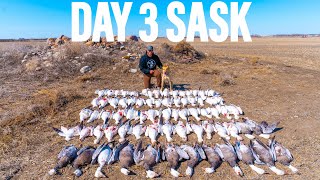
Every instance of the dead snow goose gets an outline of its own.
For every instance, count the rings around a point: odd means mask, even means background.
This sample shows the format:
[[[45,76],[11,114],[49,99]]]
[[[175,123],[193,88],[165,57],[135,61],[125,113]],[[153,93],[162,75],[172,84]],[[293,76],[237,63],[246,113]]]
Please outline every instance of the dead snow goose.
[[[147,120],[147,116],[148,118],[147,113],[146,111],[138,111],[139,120],[140,124],[143,124],[144,121]]]
[[[204,105],[204,100],[201,98],[197,98],[197,102],[199,105],[199,106],[203,107]]]
[[[85,120],[90,117],[93,111],[91,109],[85,108],[81,110],[79,114],[80,118],[80,122],[84,121]]]
[[[188,97],[192,96],[192,91],[188,90],[186,91],[185,92],[186,96]]]
[[[137,101],[136,97],[131,97],[127,99],[127,105],[133,107],[134,107],[135,103],[136,105],[136,99]]]
[[[242,142],[244,141],[236,141],[235,145],[235,149],[239,160],[241,160],[244,164],[249,165],[250,168],[259,174],[263,174],[266,172],[263,169],[259,168],[254,165],[255,158],[254,157],[251,149]]]
[[[153,98],[153,92],[150,90],[148,90],[147,93],[148,98],[151,99]]]
[[[174,126],[167,120],[166,120],[164,125],[161,126],[161,135],[162,135],[164,134],[166,138],[167,141],[170,142],[173,140],[171,136],[172,136],[173,132],[173,128]]]
[[[170,93],[170,91],[166,88],[165,87],[163,91],[162,92],[162,94],[160,90],[160,92],[162,96],[165,97],[169,97]]]
[[[153,93],[154,97],[158,99],[159,97],[160,99],[161,93],[160,95],[160,90],[159,89],[155,89],[154,91],[153,89]]]
[[[102,171],[103,166],[108,163],[112,155],[112,150],[108,145],[103,143],[103,144],[98,147],[94,152],[92,156],[91,163],[92,164],[96,164],[94,163],[98,162],[99,166],[96,171],[95,173],[95,177],[98,178],[105,178],[106,176]]]
[[[114,90],[114,96],[116,97],[120,95],[121,91],[119,90]]]
[[[181,176],[179,172],[177,170],[179,162],[183,159],[189,159],[189,155],[178,146],[176,146],[172,144],[168,144],[165,150],[164,152],[163,150],[162,158],[163,160],[167,160],[169,164],[170,168],[170,172],[173,177],[177,177]]]
[[[159,132],[160,132],[158,124],[150,124],[149,127],[148,125],[145,133],[145,136],[150,138],[152,144],[155,144],[157,141],[157,137]]]
[[[153,123],[157,122],[156,121],[156,117],[160,115],[160,112],[158,110],[150,109],[149,109],[146,114],[147,114],[147,119],[151,121]]]
[[[78,149],[73,145],[69,145],[71,146],[66,146],[62,149],[58,155],[58,161],[55,167],[48,172],[50,176],[58,173],[58,170],[72,163],[77,156],[77,153]]]
[[[212,135],[214,132],[214,128],[213,121],[202,121],[202,126],[204,130],[206,133],[206,138],[208,139],[212,139]]]
[[[135,106],[136,104],[136,108],[140,108],[145,104],[145,100],[142,98],[138,98],[136,101]]]
[[[100,117],[103,121],[103,124],[107,124],[110,118],[111,116],[112,118],[112,112],[109,110],[105,111],[107,110],[102,110],[100,113]]]
[[[80,132],[79,135],[80,142],[81,141],[83,141],[86,137],[93,136],[93,128],[94,130],[93,126],[88,126],[90,127],[83,127]]]
[[[197,101],[196,97],[190,97],[192,96],[188,97],[188,100],[191,105],[192,107],[193,105],[193,107],[197,105]]]
[[[125,108],[124,115],[125,116],[127,120],[132,120],[136,119],[136,118],[138,115],[138,111],[134,110],[132,107],[128,107],[126,110]]]
[[[181,99],[179,98],[174,98],[173,101],[174,105],[179,108],[180,106],[181,108],[180,103],[181,105]]]
[[[280,122],[275,122],[271,124],[269,124],[265,121],[262,121],[260,124],[260,126],[262,130],[263,134],[259,136],[269,139],[271,134],[272,134],[277,127]]]
[[[162,104],[162,101],[159,99],[158,99],[154,100],[155,109],[156,108],[160,108]]]
[[[136,124],[136,125],[132,127],[132,133],[138,141],[138,139],[140,139],[142,134],[145,133],[147,126],[144,126],[144,127],[140,124]]]
[[[106,95],[109,97],[111,97],[115,95],[113,90],[110,90],[110,89],[106,91]]]
[[[110,99],[109,98],[109,102],[110,106],[111,106],[115,109],[117,109],[119,103],[119,99],[115,97]]]
[[[258,135],[263,138],[268,139],[270,138],[271,133],[273,133],[279,123],[279,122],[272,123],[270,126],[266,121],[263,121],[259,124],[254,121],[247,118],[243,118],[243,122],[250,126],[253,131],[256,135]]]
[[[186,121],[188,121],[189,112],[188,109],[180,109],[178,113],[180,118]]]
[[[118,103],[119,106],[124,109],[127,108],[128,104],[127,103],[127,98],[121,98]]]
[[[270,142],[270,146],[272,153],[273,151],[273,156],[276,157],[276,161],[284,165],[289,167],[289,168],[293,173],[297,173],[298,171],[299,170],[290,164],[293,160],[294,159],[290,151],[281,144],[275,140],[275,138],[274,136]]]
[[[169,94],[171,94],[173,98],[178,98],[179,94],[180,93],[176,90],[173,91]]]
[[[93,135],[97,138],[94,140],[94,144],[99,144],[99,143],[102,138],[104,134],[104,125],[99,125],[95,127],[93,131]]]
[[[132,97],[138,97],[139,95],[140,94],[136,91],[132,91],[128,94]]]
[[[237,106],[233,105],[227,105],[229,106],[225,106],[228,112],[228,114],[227,118],[229,119],[233,118],[229,115],[233,115],[234,117],[234,119],[239,119],[239,115],[243,115],[243,112],[241,108]]]
[[[214,125],[216,131],[219,136],[228,139],[226,140],[230,140],[230,137],[228,135],[227,129],[222,125],[218,122],[217,121]]]
[[[126,146],[120,151],[119,156],[119,161],[121,168],[121,173],[125,175],[129,175],[130,173],[129,167],[133,165],[134,163],[134,146],[133,144],[129,144]]]
[[[121,120],[124,115],[124,111],[119,109],[118,111],[112,114],[112,118],[115,120],[115,124],[119,124]]]
[[[227,129],[228,135],[230,135],[238,140],[243,140],[243,139],[240,135],[239,137],[239,132],[240,132],[236,125],[235,126],[234,122],[223,122],[223,126]]]
[[[153,167],[158,163],[159,163],[161,158],[160,147],[157,147],[157,149],[153,148],[151,145],[147,145],[147,147],[143,152],[141,148],[141,141],[142,143],[141,139],[138,144],[138,146],[135,151],[136,156],[135,160],[136,164],[142,165],[145,168],[147,176],[146,174],[147,179],[148,178],[155,178],[159,176],[160,175],[153,171]]]
[[[199,90],[192,90],[192,93],[194,97],[198,96]]]
[[[110,127],[106,127],[105,131],[104,129],[105,137],[107,138],[108,142],[111,142],[114,136],[115,135],[116,135],[118,130],[118,126],[108,126]]]
[[[212,108],[208,107],[207,110],[207,111],[211,113],[211,115],[215,117],[217,119],[221,119],[219,116],[220,113],[219,112],[215,107],[210,107]]]
[[[128,91],[122,90],[120,92],[123,98],[124,98],[128,95]]]
[[[167,98],[165,98],[161,101],[162,105],[168,108],[172,106],[172,100],[171,99],[166,97]]]
[[[208,113],[207,109],[201,108],[200,111],[200,115],[206,117],[210,119],[212,119],[212,115],[210,114],[210,110]]]
[[[82,175],[81,167],[85,166],[91,163],[92,159],[92,156],[95,151],[95,149],[93,147],[87,146],[85,147],[84,147],[77,152],[77,157],[73,162],[73,166],[76,170],[75,169],[74,174],[78,177]]]
[[[152,98],[148,98],[150,99],[145,100],[147,106],[152,109],[153,107],[154,101],[156,101]]]
[[[189,158],[187,161],[187,164],[186,175],[190,177],[192,176],[194,172],[194,168],[201,160],[206,158],[202,148],[197,145],[194,146],[196,147],[192,147],[188,145],[181,145],[180,148],[188,154]],[[202,152],[202,155],[200,155],[200,152]]]
[[[202,147],[204,151],[207,158],[207,160],[209,163],[211,167],[209,168],[205,168],[205,172],[209,174],[213,173],[222,163],[222,160],[217,152],[216,148],[218,147],[216,146],[213,148],[209,146],[205,145],[202,146]]]
[[[267,164],[270,169],[275,173],[278,175],[284,175],[284,171],[281,170],[276,167],[275,168],[275,163],[276,157],[274,157],[271,149],[260,141],[259,139],[252,139],[254,140],[250,140],[250,147],[251,147],[253,151],[252,150],[256,162],[261,163]]]
[[[101,98],[99,101],[99,109],[101,109],[105,107],[105,105],[106,107],[108,103],[108,99],[104,97],[105,98]]]
[[[99,95],[97,96],[101,98],[103,95],[104,97],[105,91],[106,90],[101,90],[97,89],[95,92],[95,94]]]
[[[172,112],[170,108],[169,108],[162,110],[162,112],[161,113],[164,120],[165,121],[172,119],[171,118],[171,114]]]
[[[202,143],[203,141],[203,137],[202,139],[203,133],[203,127],[200,125],[195,124],[191,124],[192,131],[197,135],[197,139],[199,143]]]
[[[182,121],[178,121],[178,122],[174,127],[173,134],[178,134],[179,138],[180,136],[183,141],[187,141],[187,136],[192,130],[190,126],[188,127],[184,125]]]
[[[188,99],[186,97],[182,97],[181,99],[182,107],[186,107],[189,103]]]
[[[123,124],[121,123],[118,129],[118,134],[120,138],[119,137],[119,142],[123,142],[125,141],[125,137],[128,133],[130,129],[130,121],[127,121],[127,122]]]
[[[78,136],[83,126],[83,122],[78,125],[74,127],[70,128],[69,129],[63,126],[61,126],[61,129],[59,129],[52,127],[54,131],[56,131],[60,136],[65,137],[66,142],[67,141],[71,140],[72,137],[77,136]]]
[[[96,120],[97,118],[98,120],[100,116],[100,112],[98,110],[94,110],[91,114],[89,120],[88,118],[87,123],[90,123]]]
[[[238,129],[240,133],[245,135],[246,137],[250,139],[254,139],[256,137],[252,135],[253,132],[251,127],[245,123],[241,122],[235,122],[235,125]]]
[[[202,120],[201,119],[199,116],[200,112],[200,108],[189,108],[188,110],[190,115],[196,119],[198,121]]]
[[[98,98],[94,98],[91,102],[92,107],[94,108],[99,106],[99,103],[100,97],[96,97]]]
[[[144,89],[141,91],[141,95],[147,96],[148,94],[149,89]]]
[[[223,161],[225,161],[233,168],[237,175],[242,176],[243,176],[243,172],[242,171],[238,165],[237,162],[238,160],[237,155],[235,151],[233,146],[231,145],[229,141],[223,138],[222,139],[224,140],[225,144],[217,144],[217,152]]]
[[[173,119],[176,121],[178,121],[179,117],[179,110],[177,109],[172,109],[172,114],[171,114]]]

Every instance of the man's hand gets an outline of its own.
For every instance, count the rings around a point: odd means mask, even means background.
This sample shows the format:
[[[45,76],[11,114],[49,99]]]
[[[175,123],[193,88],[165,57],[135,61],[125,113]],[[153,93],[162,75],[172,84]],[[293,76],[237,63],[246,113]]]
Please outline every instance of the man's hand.
[[[154,72],[154,70],[150,70],[150,74],[153,74]]]

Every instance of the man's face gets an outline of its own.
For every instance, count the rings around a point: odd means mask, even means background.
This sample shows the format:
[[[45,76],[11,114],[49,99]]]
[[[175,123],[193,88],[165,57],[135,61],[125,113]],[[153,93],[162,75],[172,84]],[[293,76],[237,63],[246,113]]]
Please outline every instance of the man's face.
[[[153,53],[153,50],[147,50],[147,55],[150,57],[152,57]]]

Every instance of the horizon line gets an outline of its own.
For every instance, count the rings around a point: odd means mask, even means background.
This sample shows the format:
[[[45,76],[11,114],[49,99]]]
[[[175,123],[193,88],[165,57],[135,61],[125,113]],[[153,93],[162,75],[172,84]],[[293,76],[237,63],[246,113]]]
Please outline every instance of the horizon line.
[[[264,37],[287,36],[309,36],[320,37],[320,33],[318,34],[314,33],[308,34],[310,33],[292,33],[288,34],[276,34],[266,35],[252,34],[251,37]],[[47,40],[49,38],[57,38],[61,36],[61,35],[57,37],[49,37],[33,38],[22,38],[24,37],[16,38],[0,38],[0,41],[5,40]],[[158,38],[167,38],[164,36],[158,36]],[[137,36],[135,35],[129,35],[125,37],[133,36]],[[196,38],[200,38],[197,34],[195,37]],[[242,37],[240,34],[238,37]],[[136,37],[140,38],[139,36]],[[230,36],[227,37],[230,38]],[[103,37],[105,36],[100,36]]]

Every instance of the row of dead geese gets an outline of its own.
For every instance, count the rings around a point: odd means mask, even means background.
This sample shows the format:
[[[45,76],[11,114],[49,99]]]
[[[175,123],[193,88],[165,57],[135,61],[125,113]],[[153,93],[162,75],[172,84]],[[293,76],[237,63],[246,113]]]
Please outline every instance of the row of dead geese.
[[[146,178],[154,178],[160,176],[157,172],[153,171],[153,167],[161,161],[167,161],[170,168],[170,174],[174,177],[184,176],[178,171],[179,163],[185,159],[187,162],[187,168],[184,175],[192,176],[196,165],[203,160],[206,160],[211,166],[205,169],[205,173],[213,173],[221,165],[223,161],[227,162],[234,170],[237,175],[242,176],[243,173],[238,164],[239,159],[258,174],[264,174],[266,171],[254,165],[257,164],[266,164],[271,170],[278,175],[285,175],[284,171],[279,169],[275,165],[275,161],[287,166],[295,173],[299,171],[289,163],[293,162],[293,157],[288,149],[274,139],[270,140],[268,146],[257,139],[250,140],[249,145],[244,144],[243,141],[236,141],[234,146],[227,140],[223,138],[224,143],[213,146],[201,145],[196,144],[195,146],[166,144],[165,146],[157,145],[148,145],[143,149],[141,139],[135,146],[127,141],[118,144],[114,148],[109,144],[103,144],[96,148],[89,146],[84,147],[79,150],[73,145],[64,147],[58,155],[58,161],[55,167],[49,171],[50,176],[56,174],[62,168],[70,164],[75,168],[74,174],[81,177],[82,173],[81,168],[89,164],[94,164],[98,162],[99,165],[95,173],[95,177],[106,177],[102,170],[105,165],[110,165],[118,161],[121,167],[120,172],[126,175],[135,174],[128,169],[134,164],[143,166],[146,172]]]
[[[243,111],[238,107],[234,105],[216,105],[215,107],[199,108],[187,108],[173,109],[169,108],[163,109],[159,109],[137,110],[130,106],[125,109],[118,109],[117,111],[105,110],[104,109],[100,110],[92,110],[89,108],[85,108],[81,110],[79,114],[80,122],[85,121],[85,120],[89,123],[99,119],[103,120],[104,123],[110,119],[115,121],[115,124],[119,124],[119,123],[124,117],[128,120],[139,120],[141,125],[145,122],[143,121],[150,120],[153,124],[157,117],[159,119],[161,115],[164,121],[172,119],[176,121],[180,119],[187,121],[189,117],[193,117],[196,121],[201,121],[202,118],[206,118],[210,119],[214,118],[216,119],[220,119],[220,117],[225,117],[228,119],[239,119],[240,115],[243,115]]]
[[[97,107],[101,109],[109,105],[115,109],[119,108],[120,107],[124,109],[125,108],[129,106],[136,106],[136,108],[140,108],[144,106],[148,106],[150,108],[170,107],[174,106],[178,108],[182,107],[186,107],[189,105],[194,107],[198,106],[199,107],[204,107],[206,102],[210,106],[218,105],[222,105],[224,104],[224,100],[219,96],[215,96],[213,97],[209,97],[205,99],[204,99],[200,97],[184,97],[180,98],[180,97],[175,98],[171,97],[172,98],[164,97],[163,99],[159,99],[149,98],[145,99],[141,97],[131,97],[127,98],[127,97],[122,98],[114,97],[109,98],[103,97],[98,97],[94,98],[91,102],[92,107],[95,108]]]
[[[235,138],[238,140],[243,140],[239,134],[244,134],[247,138],[252,139],[256,138],[253,134],[269,139],[271,133],[272,133],[277,129],[278,122],[269,124],[265,121],[258,123],[247,118],[243,118],[242,122],[238,121],[233,121],[220,123],[212,120],[201,121],[201,123],[192,123],[188,121],[184,124],[181,120],[174,124],[167,120],[163,123],[161,117],[160,120],[149,125],[144,125],[139,123],[133,124],[128,120],[118,125],[107,125],[107,123],[95,127],[91,126],[84,126],[83,123],[74,127],[68,128],[61,126],[61,129],[52,127],[59,135],[65,137],[65,140],[68,141],[77,135],[82,142],[86,137],[95,136],[94,144],[98,144],[104,135],[109,142],[113,141],[114,136],[119,135],[119,142],[125,141],[128,135],[133,135],[138,140],[144,135],[150,139],[152,144],[156,143],[159,135],[165,136],[167,142],[172,142],[173,138],[172,139],[173,134],[177,134],[183,141],[187,141],[188,137],[187,136],[192,132],[196,133],[198,143],[202,143],[205,135],[207,139],[211,139],[215,133],[221,137],[229,140],[230,136]]]
[[[132,91],[116,90],[107,89],[103,90],[96,90],[96,94],[99,96],[95,98],[90,102],[93,108],[99,107],[101,109],[109,105],[116,109],[119,107],[126,108],[129,106],[136,106],[138,109],[144,106],[148,106],[149,108],[172,107],[174,106],[178,108],[185,107],[189,105],[203,107],[206,103],[212,106],[217,105],[223,105],[224,101],[220,94],[212,90],[197,90],[177,91],[179,90],[171,91],[165,88],[162,92],[158,89],[151,90],[147,89],[142,90],[142,92]]]
[[[217,92],[213,90],[207,89],[209,90],[199,90],[201,89],[195,90],[176,90],[170,91],[166,88],[162,91],[159,89],[153,89],[155,90],[148,89],[144,89],[140,92],[136,91],[114,90],[110,89],[97,90],[96,89],[95,94],[97,94],[99,98],[106,97],[134,97],[145,96],[150,98],[150,99],[154,98],[159,99],[157,98],[170,97],[176,98],[181,97],[191,97],[191,96],[195,97],[199,96],[200,97],[204,100],[208,97],[216,97],[221,95]]]

